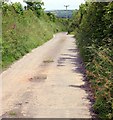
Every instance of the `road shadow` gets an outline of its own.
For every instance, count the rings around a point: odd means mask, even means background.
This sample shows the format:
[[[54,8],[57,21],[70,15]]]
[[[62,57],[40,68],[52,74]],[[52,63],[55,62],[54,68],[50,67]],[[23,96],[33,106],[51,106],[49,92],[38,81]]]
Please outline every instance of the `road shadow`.
[[[88,79],[87,78],[86,72],[85,65],[82,58],[79,53],[79,49],[75,48],[76,49],[70,49],[69,47],[68,52],[69,53],[63,54],[62,53],[58,60],[58,65],[56,66],[62,67],[66,66],[66,62],[68,59],[68,63],[69,61],[72,65],[74,67],[70,70],[74,73],[78,73],[83,75],[83,77],[84,85],[78,86],[80,85],[70,85],[67,87],[74,88],[79,88],[85,90],[88,96],[84,99],[88,99],[89,100],[91,104],[90,111],[92,118],[97,119],[97,117],[94,110],[92,106],[93,106],[94,102],[95,102],[93,92],[91,88],[91,85]]]
[[[65,62],[66,60],[70,60],[71,64],[73,64],[74,68],[73,66],[72,72],[85,74],[86,73],[85,68],[85,66],[82,59],[81,58],[79,54],[79,50],[77,49],[68,49],[69,53],[67,54],[61,54],[61,58],[60,56],[58,60],[57,62],[58,62],[57,66],[65,66],[66,65]],[[77,54],[72,54],[75,53]]]

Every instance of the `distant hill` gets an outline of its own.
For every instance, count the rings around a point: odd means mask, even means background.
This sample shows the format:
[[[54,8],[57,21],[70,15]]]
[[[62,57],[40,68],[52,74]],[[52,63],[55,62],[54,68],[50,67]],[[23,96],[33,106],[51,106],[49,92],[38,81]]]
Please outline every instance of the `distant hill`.
[[[48,12],[52,13],[58,17],[61,18],[67,18],[65,17],[71,18],[74,10],[66,10],[68,11],[64,10],[47,10],[49,11],[44,11],[48,13]]]

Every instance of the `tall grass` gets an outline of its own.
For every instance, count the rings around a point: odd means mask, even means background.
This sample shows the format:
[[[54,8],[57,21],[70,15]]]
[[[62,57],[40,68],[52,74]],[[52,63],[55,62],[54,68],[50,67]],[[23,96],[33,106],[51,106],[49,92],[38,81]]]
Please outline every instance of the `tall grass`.
[[[57,19],[56,22],[50,21],[50,19],[43,11],[39,18],[36,14],[36,12],[30,9],[26,10],[24,10],[20,13],[17,12],[12,5],[6,5],[5,11],[4,9],[3,12],[3,23],[2,21],[3,32],[2,37],[3,35],[3,39],[2,48],[3,46],[2,53],[2,62],[3,68],[6,67],[23,56],[24,55],[29,52],[34,48],[41,45],[47,41],[52,37],[54,33],[59,31],[62,29],[62,25]]]

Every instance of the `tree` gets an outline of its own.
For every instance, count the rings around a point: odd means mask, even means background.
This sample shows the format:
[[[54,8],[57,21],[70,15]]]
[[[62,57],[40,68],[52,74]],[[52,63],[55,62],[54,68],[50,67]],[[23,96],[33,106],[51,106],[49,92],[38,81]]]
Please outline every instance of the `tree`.
[[[36,0],[32,0],[31,2],[30,0],[28,1],[29,0],[25,1],[27,0],[24,1],[27,5],[26,9],[29,10],[29,9],[36,12],[37,16],[39,17],[41,14],[43,10],[42,6],[45,4],[42,2],[40,1],[42,0],[37,0],[37,3]]]

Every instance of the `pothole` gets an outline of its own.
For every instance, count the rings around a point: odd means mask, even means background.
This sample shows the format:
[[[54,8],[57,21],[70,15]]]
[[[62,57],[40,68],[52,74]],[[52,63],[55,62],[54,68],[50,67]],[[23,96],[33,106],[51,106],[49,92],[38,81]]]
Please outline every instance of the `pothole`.
[[[49,58],[44,60],[43,59],[43,63],[51,63],[55,61],[51,58]]]
[[[43,74],[38,74],[40,75],[34,76],[34,77],[29,79],[29,81],[34,82],[43,82],[47,79],[47,75]]]

